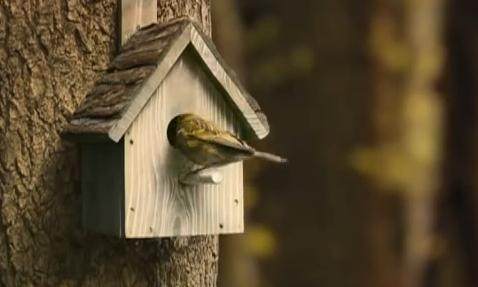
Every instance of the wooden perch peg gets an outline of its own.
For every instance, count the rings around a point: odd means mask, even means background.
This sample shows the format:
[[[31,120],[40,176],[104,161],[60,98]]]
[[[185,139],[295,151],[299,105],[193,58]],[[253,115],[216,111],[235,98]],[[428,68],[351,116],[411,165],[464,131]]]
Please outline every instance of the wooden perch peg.
[[[206,184],[220,184],[223,180],[223,176],[221,172],[216,169],[204,169],[202,170],[194,171],[187,173],[180,177],[180,182],[187,185]]]

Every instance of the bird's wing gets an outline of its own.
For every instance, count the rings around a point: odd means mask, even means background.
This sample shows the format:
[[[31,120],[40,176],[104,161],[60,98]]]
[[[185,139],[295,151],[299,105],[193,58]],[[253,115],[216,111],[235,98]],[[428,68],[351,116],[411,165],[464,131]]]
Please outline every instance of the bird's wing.
[[[217,129],[213,123],[196,117],[192,117],[187,120],[188,122],[180,132],[185,136],[196,140],[215,145],[230,148],[242,153],[248,154],[252,154],[256,151],[246,143],[232,134],[228,132]]]
[[[197,140],[216,145],[233,149],[239,152],[242,152],[246,154],[254,154],[255,150],[244,142],[228,132],[219,132],[213,133],[205,131],[206,132],[201,132],[195,133],[191,136]]]

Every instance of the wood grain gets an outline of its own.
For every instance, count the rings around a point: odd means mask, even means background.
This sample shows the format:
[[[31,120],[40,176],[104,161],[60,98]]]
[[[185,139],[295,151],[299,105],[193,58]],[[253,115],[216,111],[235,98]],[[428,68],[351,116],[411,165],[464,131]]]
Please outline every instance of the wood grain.
[[[121,0],[121,44],[123,44],[141,27],[157,22],[157,0]]]
[[[233,164],[220,169],[224,176],[224,181],[218,185],[208,184],[189,186],[179,184],[179,175],[192,167],[187,160],[168,144],[166,137],[166,129],[170,120],[178,113],[193,112],[213,121],[220,127],[236,133],[240,130],[240,122],[230,108],[223,95],[209,79],[206,71],[196,64],[195,56],[187,51],[176,63],[161,85],[128,130],[125,136],[125,237],[155,237],[231,233],[243,232],[243,192],[242,163]]]

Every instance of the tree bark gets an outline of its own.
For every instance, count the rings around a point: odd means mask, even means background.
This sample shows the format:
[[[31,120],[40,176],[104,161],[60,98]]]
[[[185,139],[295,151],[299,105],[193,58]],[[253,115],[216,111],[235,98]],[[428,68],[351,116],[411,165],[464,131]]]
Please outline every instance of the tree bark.
[[[106,68],[115,51],[117,1],[73,1],[69,0],[31,1],[7,0],[0,3],[0,106],[0,286],[159,286],[215,286],[217,274],[217,236],[161,240],[122,240],[83,232],[81,228],[81,196],[79,184],[77,147],[63,141],[60,136],[66,117],[72,113],[96,79]],[[158,1],[161,21],[182,15],[192,15],[210,32],[209,1],[170,1]]]
[[[205,33],[210,36],[211,34],[211,0],[158,0],[158,22],[165,22],[182,16],[186,16],[192,19],[201,24]]]

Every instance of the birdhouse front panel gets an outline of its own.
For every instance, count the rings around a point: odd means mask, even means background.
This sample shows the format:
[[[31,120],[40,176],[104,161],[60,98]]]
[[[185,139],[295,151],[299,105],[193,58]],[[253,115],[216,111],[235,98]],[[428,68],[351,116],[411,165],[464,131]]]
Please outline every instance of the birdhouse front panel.
[[[193,165],[176,150],[171,147],[167,139],[166,130],[171,119],[182,113],[194,113],[217,124],[221,128],[240,135],[242,128],[237,111],[201,64],[200,58],[188,47],[174,65],[125,134],[124,140],[125,196],[125,236],[130,238],[137,237],[155,237],[212,234],[243,232],[243,186],[242,163],[235,163],[218,169],[223,175],[224,180],[219,184],[184,185],[178,181],[180,175],[195,168]]]

